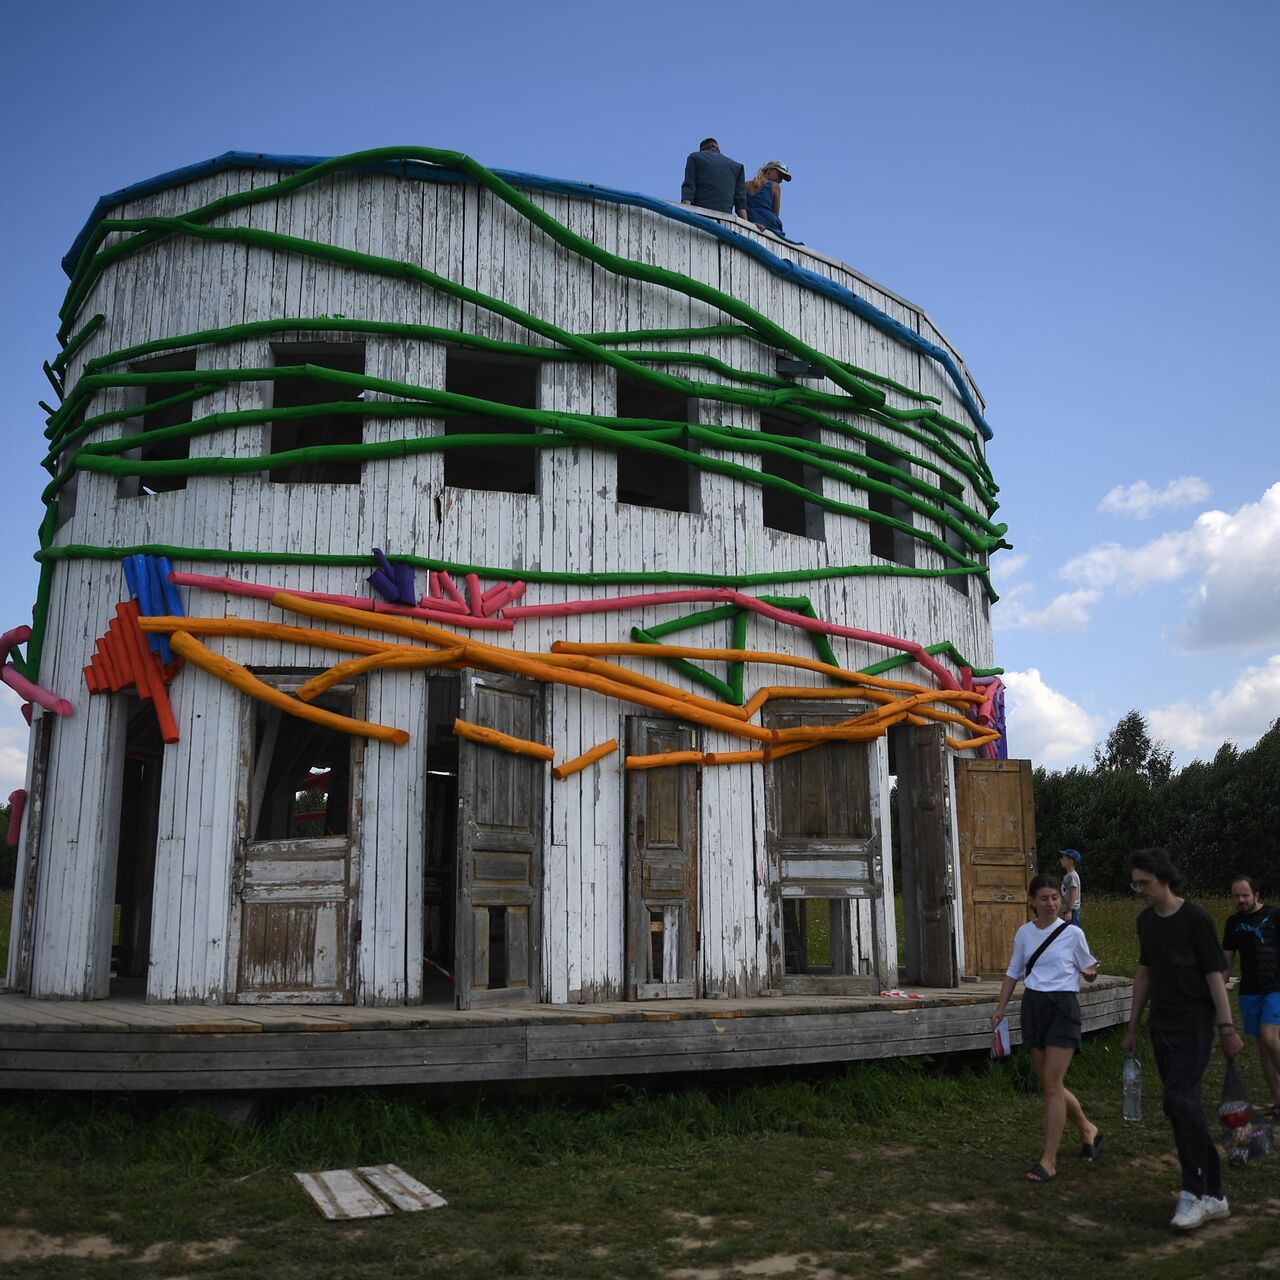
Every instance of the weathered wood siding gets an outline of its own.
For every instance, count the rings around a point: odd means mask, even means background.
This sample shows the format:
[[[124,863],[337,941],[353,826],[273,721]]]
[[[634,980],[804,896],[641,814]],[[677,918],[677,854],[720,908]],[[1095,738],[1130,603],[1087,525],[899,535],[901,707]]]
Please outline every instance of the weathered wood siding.
[[[361,485],[277,485],[264,474],[190,478],[184,490],[121,499],[115,477],[84,472],[55,544],[153,545],[366,555],[373,546],[471,564],[587,573],[623,569],[728,575],[777,570],[813,571],[814,579],[776,589],[810,596],[818,616],[928,644],[949,639],[976,664],[991,663],[990,625],[977,587],[964,596],[939,578],[869,577],[823,580],[826,565],[870,562],[868,524],[826,511],[821,542],[764,527],[759,488],[702,472],[698,515],[617,504],[615,456],[585,447],[539,452],[536,496],[446,488],[441,453],[364,463]],[[723,323],[718,310],[652,285],[625,281],[581,261],[475,185],[407,181],[373,174],[341,176],[222,219],[415,262],[579,332]],[[106,994],[120,734],[109,697],[87,697],[80,670],[126,588],[112,562],[72,558],[56,567],[41,682],[76,700],[75,719],[54,728],[43,821],[32,994],[83,998]],[[335,315],[432,324],[517,342],[540,341],[509,321],[424,287],[287,254],[175,237],[102,273],[83,305],[82,318],[102,311],[107,321],[68,364],[71,387],[90,358],[143,341],[252,321]],[[189,666],[172,688],[181,741],[165,751],[148,996],[157,1001],[221,1001],[227,990],[236,793],[245,753],[239,693]],[[367,678],[369,719],[403,725],[415,738],[406,748],[368,744],[364,766],[364,828],[355,983],[358,1003],[410,1002],[421,995],[424,675],[385,672]],[[542,998],[557,1002],[621,998],[624,988],[624,781],[618,757],[545,789]],[[680,270],[740,297],[830,356],[881,372],[940,398],[944,413],[969,420],[945,372],[839,307],[782,279],[713,236],[646,210],[534,192],[534,200],[575,230],[626,256]],[[744,996],[768,987],[769,941],[764,785],[758,765],[705,770],[699,793],[699,990]],[[369,335],[287,332],[199,351],[200,367],[270,367],[272,341],[364,341],[368,374],[443,387],[445,345]],[[563,760],[612,737],[625,742],[622,706],[594,695],[557,687],[546,694],[547,739]],[[174,567],[303,590],[362,593],[363,569],[177,561]],[[616,376],[606,366],[543,364],[540,407],[613,414]],[[558,640],[626,640],[634,616],[603,614],[524,622],[495,641],[538,652]],[[150,196],[118,210],[121,217],[177,212],[274,180],[271,174],[231,171]],[[787,256],[849,287],[933,341],[943,341],[919,311],[804,248],[788,245]],[[223,640],[217,648],[248,666],[322,669],[330,656],[260,640]],[[267,452],[268,426],[229,428],[191,440],[192,455],[254,456]],[[772,373],[773,354],[756,341],[716,336],[692,345],[737,367]],[[201,402],[201,413],[270,406],[271,381],[230,383]],[[278,618],[267,602],[183,590],[189,612]],[[752,647],[812,654],[804,635],[759,619],[752,624]],[[440,418],[364,422],[366,442],[443,431]],[[637,590],[539,584],[525,598],[539,603]],[[700,402],[699,414],[747,428],[759,425],[755,410]],[[839,661],[854,668],[886,657],[885,650],[836,638]],[[90,413],[130,404],[125,391],[102,391]],[[675,605],[645,610],[646,624],[689,612]],[[823,491],[857,503],[858,493],[825,476]],[[720,734],[699,732],[704,749],[734,749]],[[138,430],[136,420],[100,430],[99,440]],[[943,567],[940,555],[918,546],[919,567]],[[664,664],[636,663],[646,673],[679,681]],[[955,473],[967,503],[979,505],[964,474]],[[919,447],[886,426],[883,438]]]

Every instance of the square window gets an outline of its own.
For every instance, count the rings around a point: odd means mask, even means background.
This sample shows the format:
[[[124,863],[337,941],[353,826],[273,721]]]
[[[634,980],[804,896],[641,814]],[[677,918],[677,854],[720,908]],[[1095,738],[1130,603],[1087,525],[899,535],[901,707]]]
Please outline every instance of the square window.
[[[445,435],[499,435],[513,438],[510,447],[496,444],[449,449],[444,452],[444,484],[468,489],[530,494],[536,494],[540,451],[521,441],[537,434],[535,428],[523,422],[503,417],[470,414],[445,418]],[[488,357],[451,349],[447,350],[445,390],[452,393],[524,408],[537,408],[540,365],[536,360]]]
[[[915,566],[915,539],[911,534],[878,521],[872,521],[870,525],[870,548],[872,555],[909,567]],[[907,525],[914,524],[912,508],[891,495],[878,492],[871,492],[867,494],[867,508],[876,514],[890,516]],[[880,445],[868,443],[866,451],[869,460],[892,466],[910,475],[910,464],[903,458]],[[871,471],[871,477],[883,481],[887,480],[896,488],[905,491],[907,485],[901,480],[888,478],[880,471]]]
[[[763,522],[767,527],[818,540],[824,537],[823,509],[793,492],[765,485],[762,489]],[[771,453],[761,454],[761,469],[767,475],[775,476],[800,486],[817,496],[822,494],[822,472],[798,459]],[[819,432],[816,425],[782,415],[765,413],[761,417],[761,430],[764,434],[787,437],[799,441],[816,441]]]
[[[140,431],[147,432],[188,424],[193,420],[193,400],[189,394],[196,389],[196,382],[166,381],[145,385]],[[120,476],[118,483],[119,497],[132,497],[185,489],[187,482],[186,475],[147,475],[143,476]],[[190,438],[186,436],[148,444],[125,455],[143,462],[182,460],[189,458]],[[196,353],[192,351],[138,362],[130,366],[132,373],[147,373],[192,370],[196,369]]]
[[[686,462],[634,448],[620,447],[617,451],[617,498],[618,502],[678,512],[695,512],[699,510],[696,469]],[[690,420],[689,398],[620,373],[617,377],[616,416],[685,424]],[[688,437],[683,435],[676,443],[688,450],[691,446]]]
[[[274,454],[300,449],[363,444],[363,418],[358,410],[347,410],[341,406],[360,402],[361,388],[320,378],[289,376],[273,381],[273,409],[305,409],[311,406],[331,406],[330,411],[275,420],[269,428],[269,451]],[[312,364],[345,373],[363,374],[366,368],[364,343],[282,344],[272,346],[275,366]],[[269,470],[269,477],[272,483],[360,484],[362,463],[322,456]]]

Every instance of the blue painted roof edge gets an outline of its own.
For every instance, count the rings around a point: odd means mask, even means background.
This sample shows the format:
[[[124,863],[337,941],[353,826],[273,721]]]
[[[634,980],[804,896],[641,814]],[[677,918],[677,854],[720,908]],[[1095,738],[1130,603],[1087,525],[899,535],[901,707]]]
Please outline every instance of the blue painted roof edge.
[[[936,360],[947,372],[985,440],[994,435],[961,369],[949,352],[926,339],[847,288],[774,253],[728,227],[675,204],[643,194],[497,168],[492,172],[515,187],[596,199],[644,208],[700,229],[734,245],[776,273],[837,302],[904,345]],[[60,265],[72,277],[84,247],[95,228],[113,209],[130,200],[233,168],[297,171],[314,166],[333,157],[289,155],[229,151],[221,155],[122,188],[100,198]],[[467,181],[463,174],[419,161],[383,160],[352,167],[364,172],[384,172],[431,181]]]

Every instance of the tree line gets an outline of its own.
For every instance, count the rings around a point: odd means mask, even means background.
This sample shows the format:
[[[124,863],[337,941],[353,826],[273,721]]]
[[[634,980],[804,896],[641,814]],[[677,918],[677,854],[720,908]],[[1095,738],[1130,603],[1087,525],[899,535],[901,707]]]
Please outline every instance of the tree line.
[[[1162,742],[1153,740],[1145,718],[1135,709],[1125,714],[1095,751],[1092,766],[1059,770],[1034,769],[1038,861],[1043,870],[1057,870],[1057,850],[1074,847],[1083,854],[1082,875],[1087,892],[1126,893],[1128,877],[1127,855],[1137,848],[1166,846],[1192,893],[1227,894],[1232,877],[1241,874],[1256,876],[1273,896],[1280,896],[1280,719],[1252,747],[1242,751],[1225,741],[1210,761],[1196,760],[1175,772],[1171,753]]]

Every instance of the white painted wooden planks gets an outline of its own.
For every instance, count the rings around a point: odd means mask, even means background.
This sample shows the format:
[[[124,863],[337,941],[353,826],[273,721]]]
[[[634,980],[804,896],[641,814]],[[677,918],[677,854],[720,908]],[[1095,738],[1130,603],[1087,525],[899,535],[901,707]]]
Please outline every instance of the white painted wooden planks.
[[[878,577],[823,579],[829,565],[869,562],[866,523],[827,512],[821,541],[763,529],[759,488],[709,471],[699,477],[701,512],[689,515],[617,504],[615,455],[581,446],[540,453],[538,496],[445,489],[440,454],[364,463],[362,485],[275,485],[263,474],[191,478],[182,491],[122,499],[114,476],[80,475],[77,509],[55,541],[119,547],[151,543],[280,553],[366,555],[372,546],[498,568],[592,575],[621,570],[730,575],[770,571],[815,575],[757,591],[808,596],[820,616],[922,642],[950,639],[977,664],[991,662],[990,624],[973,589],[964,597],[939,580]],[[424,184],[364,173],[344,176],[218,219],[415,261],[575,331],[721,323],[722,313],[673,291],[612,276],[555,243],[471,184]],[[42,680],[77,700],[76,733],[54,732],[34,968],[41,992],[81,996],[105,991],[115,831],[115,725],[105,700],[85,696],[79,670],[125,588],[112,562],[62,561],[55,571]],[[108,320],[68,365],[71,386],[91,356],[146,340],[252,320],[328,315],[431,323],[510,340],[543,342],[512,322],[423,286],[283,253],[176,237],[102,273],[84,309]],[[184,742],[166,752],[149,992],[154,1000],[216,1000],[225,997],[234,810],[243,741],[242,696],[189,669],[172,691]],[[622,993],[624,889],[622,770],[614,757],[546,790],[544,977],[552,1001],[606,999]],[[416,735],[408,747],[369,750],[357,999],[374,1004],[416,999],[420,993],[421,730],[426,677],[399,672],[369,680],[370,708]],[[533,198],[580,233],[622,254],[682,270],[744,299],[822,350],[939,395],[949,416],[968,420],[951,381],[934,362],[900,346],[836,305],[779,279],[733,247],[651,212],[542,193]],[[708,770],[702,778],[699,879],[702,982],[709,991],[752,992],[767,980],[768,900],[762,772],[755,766]],[[622,733],[627,707],[579,690],[548,692],[549,739],[561,760]],[[697,606],[657,606],[639,616],[602,614],[525,623],[514,633],[484,638],[536,651],[559,639],[624,640],[634,622],[659,623]],[[615,375],[602,365],[546,364],[539,399],[544,408],[612,415]],[[363,336],[369,373],[429,386],[443,386],[444,346],[382,335]],[[300,590],[363,592],[364,569],[201,562],[177,565]],[[226,173],[133,202],[122,214],[172,214],[221,195],[268,184],[273,174]],[[855,290],[911,328],[945,344],[923,312],[845,268],[797,246],[786,255]],[[199,349],[200,368],[270,367],[273,341],[358,341],[358,334],[283,332]],[[332,656],[273,641],[228,638],[214,645],[238,661],[265,667],[323,668]],[[253,456],[265,451],[268,427],[232,427],[191,441],[192,456]],[[689,342],[689,347],[770,374],[775,357],[766,344],[734,336]],[[250,381],[224,387],[198,402],[199,414],[270,405],[270,382]],[[186,592],[193,611],[278,619],[269,603]],[[809,656],[806,634],[753,619],[748,645]],[[364,439],[385,442],[442,429],[428,417],[365,421]],[[643,590],[639,586],[534,585],[525,600],[543,602]],[[701,420],[755,427],[756,410],[702,400]],[[863,642],[833,640],[840,661],[856,667],[887,655]],[[845,482],[824,476],[824,493],[861,507],[866,496]],[[123,407],[129,393],[103,389],[87,412]],[[689,689],[686,679],[652,659],[632,665]],[[874,430],[920,457],[924,446],[883,425]],[[694,642],[725,643],[724,626],[680,636]],[[103,440],[139,429],[138,417],[101,430]],[[942,567],[941,554],[919,547],[921,566]],[[669,368],[697,380],[715,377],[694,366]],[[756,466],[752,455],[724,451],[717,456]],[[848,438],[824,429],[823,442],[850,447]],[[789,671],[786,681],[812,685],[818,677]],[[774,674],[751,668],[748,690]],[[739,745],[704,732],[708,748]],[[973,484],[948,466],[973,504]]]
[[[376,1166],[360,1166],[357,1171],[368,1183],[381,1193],[397,1208],[406,1212],[411,1212],[443,1207],[448,1203],[445,1199],[394,1164]]]
[[[351,1170],[332,1170],[316,1173],[295,1173],[294,1177],[307,1193],[325,1217],[331,1221],[386,1216],[392,1212],[391,1208]]]

